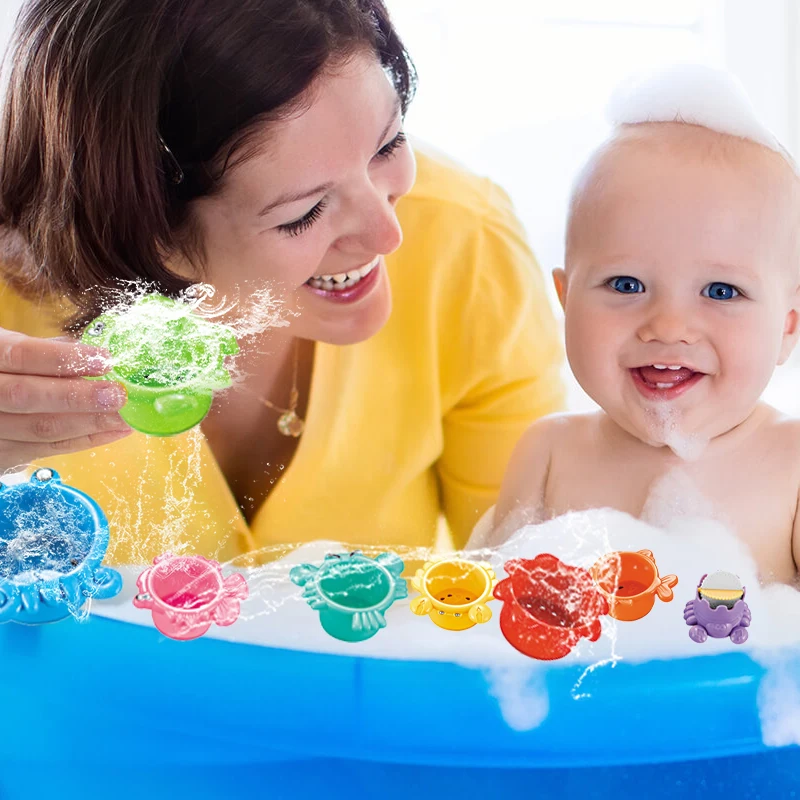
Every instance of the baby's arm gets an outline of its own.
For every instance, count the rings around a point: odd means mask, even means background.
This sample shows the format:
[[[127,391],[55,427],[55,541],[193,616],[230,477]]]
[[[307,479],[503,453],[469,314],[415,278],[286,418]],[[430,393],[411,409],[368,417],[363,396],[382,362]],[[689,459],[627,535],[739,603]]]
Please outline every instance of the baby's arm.
[[[800,489],[798,492],[798,503],[796,507],[795,516],[793,525],[792,542],[792,552],[795,568],[795,578],[799,589],[800,587]]]
[[[545,515],[545,502],[546,486],[551,462],[553,434],[557,426],[565,420],[562,415],[552,415],[537,420],[525,432],[515,447],[504,476],[489,532],[482,542],[470,541],[471,546],[496,546],[504,542],[517,530],[526,524],[542,521]]]

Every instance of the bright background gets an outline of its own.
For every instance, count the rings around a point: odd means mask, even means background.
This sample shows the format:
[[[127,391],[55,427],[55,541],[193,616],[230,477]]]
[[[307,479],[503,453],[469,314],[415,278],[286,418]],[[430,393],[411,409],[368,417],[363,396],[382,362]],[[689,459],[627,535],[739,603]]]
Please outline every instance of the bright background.
[[[545,273],[562,263],[565,210],[572,179],[587,154],[608,133],[602,110],[613,87],[632,72],[674,62],[692,62],[727,68],[740,77],[762,119],[793,154],[800,152],[800,64],[796,43],[800,29],[800,3],[790,0],[423,0],[388,0],[388,5],[419,72],[419,91],[407,118],[407,129],[481,174],[489,175],[510,193]],[[767,392],[767,400],[787,412],[800,414],[800,348],[788,365],[778,369]],[[592,403],[571,379],[570,405],[576,409],[592,407]]]
[[[745,85],[761,117],[791,152],[800,154],[800,60],[796,43],[800,35],[800,3],[795,0],[386,0],[417,66],[420,79],[418,94],[407,118],[407,130],[502,185],[511,195],[544,271],[548,273],[563,260],[563,231],[567,197],[574,174],[586,155],[607,133],[602,111],[613,86],[632,72],[678,61],[699,62],[731,69]],[[787,412],[800,414],[800,348],[789,364],[777,370],[766,399]],[[0,47],[7,41],[21,0],[0,0]],[[586,408],[593,404],[571,380],[571,407]]]

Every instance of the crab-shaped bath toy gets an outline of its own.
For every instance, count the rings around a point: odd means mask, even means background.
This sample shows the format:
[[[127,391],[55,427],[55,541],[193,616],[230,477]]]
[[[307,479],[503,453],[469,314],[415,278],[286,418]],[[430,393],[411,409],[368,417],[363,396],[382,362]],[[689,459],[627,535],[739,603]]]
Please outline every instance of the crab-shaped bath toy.
[[[744,600],[745,590],[737,576],[726,572],[718,572],[711,575],[705,574],[698,584],[696,597],[685,604],[684,617],[686,624],[690,626],[689,635],[692,640],[698,643],[704,643],[709,636],[716,638],[724,638],[729,637],[734,644],[743,644],[747,639],[751,616],[750,609]]]
[[[114,570],[101,566],[109,541],[108,523],[103,512],[92,498],[72,487],[63,484],[55,470],[40,467],[26,483],[7,486],[0,483],[0,623],[11,621],[29,624],[54,622],[79,613],[89,598],[107,599],[116,595],[122,587],[122,577]]]
[[[421,594],[411,602],[411,612],[421,616],[428,615],[435,624],[447,630],[462,631],[489,620],[493,614],[487,604],[493,599],[493,593],[497,580],[491,565],[484,562],[472,562],[457,558],[446,558],[425,563],[412,580],[412,587]]]
[[[404,567],[403,561],[395,554],[383,553],[372,559],[357,551],[349,553],[327,555],[321,565],[304,564],[294,567],[289,574],[295,584],[304,588],[303,597],[314,610],[319,611],[320,623],[328,634],[343,641],[356,642],[369,639],[386,626],[385,613],[396,600],[406,598],[408,594],[406,581],[400,577]]]
[[[112,356],[113,368],[107,373],[89,380],[109,380],[122,383],[129,397],[119,414],[131,427],[149,435],[170,436],[187,430],[200,423],[210,409],[214,391],[231,386],[231,376],[224,364],[224,357],[238,353],[238,344],[232,331],[224,325],[207,321],[194,314],[190,305],[154,293],[141,298],[124,312],[108,312],[95,319],[86,329],[81,340],[85,344],[106,348]]]
[[[248,597],[248,587],[244,577],[238,572],[223,578],[221,563],[198,556],[177,556],[167,553],[154,559],[154,565],[143,572],[137,580],[138,595],[132,601],[136,607],[151,610],[154,624],[166,636],[179,640],[195,639],[205,634],[213,623],[222,626],[232,625],[240,615],[240,602]]]

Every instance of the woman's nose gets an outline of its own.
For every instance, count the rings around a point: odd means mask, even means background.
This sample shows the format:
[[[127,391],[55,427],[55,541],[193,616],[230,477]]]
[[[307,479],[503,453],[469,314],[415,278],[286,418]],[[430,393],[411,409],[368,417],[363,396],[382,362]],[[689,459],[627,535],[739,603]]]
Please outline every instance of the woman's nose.
[[[638,331],[638,336],[643,343],[660,342],[664,344],[694,344],[698,338],[689,308],[681,308],[674,304],[662,304],[652,308],[651,312],[647,314]]]
[[[358,236],[359,244],[366,252],[386,255],[399,248],[403,240],[403,234],[395,210],[395,202],[392,197],[384,198],[376,197],[362,216]]]

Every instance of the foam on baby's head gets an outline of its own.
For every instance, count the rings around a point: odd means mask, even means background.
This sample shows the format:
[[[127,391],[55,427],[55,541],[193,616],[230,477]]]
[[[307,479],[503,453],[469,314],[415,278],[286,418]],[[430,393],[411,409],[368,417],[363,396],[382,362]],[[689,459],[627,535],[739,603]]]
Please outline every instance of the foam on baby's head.
[[[656,153],[663,151],[692,157],[715,158],[732,163],[786,171],[794,186],[800,173],[792,157],[758,117],[741,83],[729,72],[698,65],[680,65],[626,80],[613,92],[607,107],[607,115],[614,128],[610,137],[593,152],[575,181],[570,202],[566,233],[567,265],[581,211],[602,189],[607,172],[614,157],[628,148],[647,147]]]
[[[630,78],[619,85],[610,98],[607,108],[607,117],[614,126],[633,125],[644,123],[677,122],[699,126],[719,133],[760,144],[780,154],[796,169],[794,161],[777,139],[759,119],[742,84],[731,73],[702,65],[679,65],[648,74]]]

